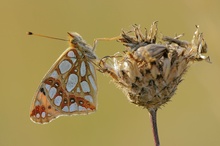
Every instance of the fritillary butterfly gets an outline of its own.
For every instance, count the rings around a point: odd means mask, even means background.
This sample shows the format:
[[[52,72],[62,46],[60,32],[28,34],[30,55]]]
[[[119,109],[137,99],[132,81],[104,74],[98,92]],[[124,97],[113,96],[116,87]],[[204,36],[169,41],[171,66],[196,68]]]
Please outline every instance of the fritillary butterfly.
[[[70,47],[66,49],[63,53],[54,64],[42,80],[38,88],[34,97],[32,107],[31,105],[30,117],[33,122],[43,124],[50,122],[54,119],[60,116],[69,115],[86,114],[96,111],[97,101],[96,97],[97,93],[96,74],[94,65],[93,63],[97,58],[92,47],[85,42],[79,34],[75,33],[68,33],[70,37]]]

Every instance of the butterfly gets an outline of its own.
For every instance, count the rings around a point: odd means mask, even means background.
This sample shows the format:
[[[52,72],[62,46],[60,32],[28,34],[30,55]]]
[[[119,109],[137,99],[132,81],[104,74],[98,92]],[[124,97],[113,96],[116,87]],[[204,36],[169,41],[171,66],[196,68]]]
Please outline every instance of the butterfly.
[[[96,75],[94,63],[97,59],[97,57],[94,52],[94,48],[87,44],[82,38],[79,34],[74,32],[75,33],[68,33],[70,37],[69,41],[70,45],[62,54],[46,74],[42,80],[34,96],[30,111],[30,118],[34,123],[44,124],[52,121],[60,116],[69,115],[67,116],[82,114],[86,114],[91,113],[95,111],[97,106],[97,101],[96,97],[97,93],[97,88]]]

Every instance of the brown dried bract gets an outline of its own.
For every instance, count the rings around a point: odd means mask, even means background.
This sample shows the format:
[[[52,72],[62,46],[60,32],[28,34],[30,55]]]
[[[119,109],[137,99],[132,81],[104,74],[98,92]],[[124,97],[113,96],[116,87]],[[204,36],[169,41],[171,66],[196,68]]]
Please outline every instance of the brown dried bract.
[[[132,30],[128,32],[122,32],[122,38],[117,41],[121,42],[126,48],[123,54],[117,54],[103,58],[100,62],[101,71],[110,75],[118,86],[122,89],[132,103],[145,107],[149,110],[153,109],[156,110],[162,105],[169,101],[174,94],[176,90],[178,85],[182,80],[182,76],[187,70],[189,66],[192,62],[205,60],[210,62],[209,57],[206,57],[202,54],[207,53],[207,45],[203,37],[202,33],[199,32],[199,27],[197,26],[191,42],[183,41],[178,39],[183,35],[172,38],[173,37],[164,36],[159,44],[157,41],[157,22],[154,22],[151,27],[148,34],[146,30],[143,35],[138,25],[134,25]]]

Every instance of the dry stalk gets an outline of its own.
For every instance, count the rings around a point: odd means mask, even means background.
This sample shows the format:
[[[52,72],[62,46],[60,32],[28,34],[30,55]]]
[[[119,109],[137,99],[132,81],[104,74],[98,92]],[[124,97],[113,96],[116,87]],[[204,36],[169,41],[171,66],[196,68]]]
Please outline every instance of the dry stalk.
[[[148,109],[152,121],[152,125],[154,136],[156,146],[160,145],[156,121],[156,113],[158,109],[163,105],[169,101],[174,94],[177,89],[179,83],[183,80],[183,76],[189,67],[193,62],[206,60],[206,61],[210,62],[209,57],[206,57],[202,54],[207,53],[207,45],[203,38],[203,34],[199,32],[199,26],[196,26],[196,30],[194,34],[191,42],[183,41],[179,39],[182,35],[174,37],[163,36],[161,40],[157,41],[158,37],[157,36],[158,30],[157,26],[157,22],[154,22],[150,28],[149,32],[142,33],[138,25],[134,25],[132,30],[128,32],[122,32],[121,37],[118,41],[122,43],[126,46],[126,50],[122,53],[116,53],[115,55],[102,58],[99,64],[101,69],[99,70],[103,73],[108,73],[113,79],[116,84],[125,94],[131,102],[137,105]]]

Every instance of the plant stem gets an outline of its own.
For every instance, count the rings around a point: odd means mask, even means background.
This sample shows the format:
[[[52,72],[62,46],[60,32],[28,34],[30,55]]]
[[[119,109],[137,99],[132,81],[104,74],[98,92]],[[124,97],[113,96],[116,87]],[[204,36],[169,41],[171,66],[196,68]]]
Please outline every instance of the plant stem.
[[[150,118],[152,125],[153,134],[155,143],[155,146],[160,146],[159,138],[157,126],[157,116],[156,118],[157,114],[156,116],[157,112],[157,109],[151,109],[147,110],[149,111]]]

